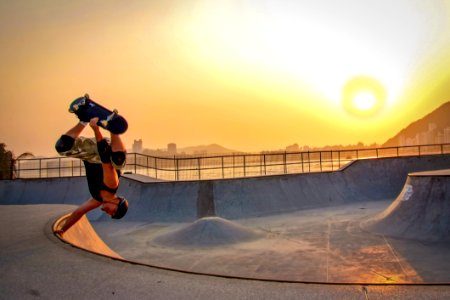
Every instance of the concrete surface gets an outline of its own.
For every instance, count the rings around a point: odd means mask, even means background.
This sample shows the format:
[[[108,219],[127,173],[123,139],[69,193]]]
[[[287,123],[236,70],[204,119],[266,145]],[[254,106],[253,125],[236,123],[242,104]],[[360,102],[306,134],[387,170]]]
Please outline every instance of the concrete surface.
[[[198,219],[213,213],[235,224],[272,237],[273,249],[280,243],[300,244],[298,239],[289,239],[292,234],[300,234],[304,249],[320,252],[321,247],[310,247],[321,243],[324,231],[317,230],[325,226],[316,222],[317,217],[326,221],[327,228],[336,229],[334,238],[324,238],[331,244],[343,244],[337,248],[348,250],[349,257],[359,254],[358,260],[371,253],[383,254],[390,247],[392,253],[402,255],[394,262],[411,278],[417,276],[428,282],[436,276],[448,276],[448,269],[435,273],[425,270],[430,262],[423,258],[415,265],[410,264],[411,257],[419,258],[436,245],[425,244],[409,254],[409,240],[382,237],[387,248],[371,247],[362,252],[357,239],[365,233],[356,225],[376,211],[382,212],[401,191],[408,173],[413,172],[450,168],[450,155],[433,156],[359,161],[339,172],[212,181],[207,185],[196,182],[177,182],[145,183],[129,178],[123,178],[120,192],[130,200],[130,213],[125,219],[115,223],[97,211],[89,215],[91,222],[109,229],[105,235],[119,236],[128,230],[135,232],[160,224],[159,236],[165,230],[170,234],[189,227]],[[443,299],[450,298],[450,288],[446,285],[416,286],[388,286],[303,284],[245,280],[196,275],[125,263],[81,251],[59,241],[50,231],[54,220],[73,209],[71,205],[55,204],[84,202],[87,189],[82,177],[62,179],[51,179],[0,181],[0,201],[2,205],[0,211],[0,224],[4,229],[0,231],[1,297],[6,299],[27,298],[99,298],[204,299],[292,299]],[[328,264],[328,269],[340,270],[341,264]],[[374,277],[387,276],[375,269],[371,272]],[[444,262],[449,260],[437,254],[433,259]],[[190,252],[212,250],[194,248]],[[55,203],[48,206],[36,203]],[[233,244],[241,247],[242,243]]]
[[[100,222],[93,222],[94,226],[107,244],[126,259],[140,263],[192,272],[259,279],[309,282],[378,284],[383,283],[391,284],[395,283],[450,282],[450,243],[446,242],[424,244],[420,241],[411,240],[405,241],[366,231],[359,226],[362,221],[383,210],[389,205],[390,201],[378,201],[325,208],[305,210],[284,214],[230,221],[222,218],[220,222],[214,221],[210,217],[201,219],[191,223],[142,223],[130,222],[119,224]],[[401,247],[396,244],[402,242]]]
[[[74,209],[72,205],[0,205],[0,264],[1,268],[0,281],[1,299],[187,299],[360,299],[450,299],[450,286],[381,286],[298,284],[241,280],[195,275],[169,271],[125,263],[82,251],[63,243],[53,235],[51,228],[54,220]]]

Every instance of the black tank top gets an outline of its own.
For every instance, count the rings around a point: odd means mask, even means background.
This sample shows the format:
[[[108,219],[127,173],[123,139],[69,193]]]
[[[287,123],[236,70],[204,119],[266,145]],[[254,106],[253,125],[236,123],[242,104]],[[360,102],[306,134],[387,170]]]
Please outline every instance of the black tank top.
[[[100,202],[104,202],[100,194],[102,190],[115,194],[119,187],[114,188],[110,188],[105,185],[103,179],[103,169],[101,164],[95,163],[91,163],[83,160],[85,167],[87,180],[90,193],[93,198]],[[116,170],[116,171],[120,178],[120,171]]]

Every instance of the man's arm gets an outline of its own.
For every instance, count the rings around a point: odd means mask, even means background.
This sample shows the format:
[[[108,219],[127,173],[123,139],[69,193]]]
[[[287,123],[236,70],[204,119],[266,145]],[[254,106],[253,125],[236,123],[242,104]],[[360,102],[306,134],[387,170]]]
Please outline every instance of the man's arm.
[[[81,133],[84,129],[86,125],[86,123],[79,122],[72,128],[68,130],[65,134],[75,139],[80,136]]]
[[[103,136],[97,124],[99,120],[99,118],[97,117],[90,119],[90,127],[93,129],[96,141],[98,142],[102,140],[103,138]]]
[[[56,230],[56,233],[61,235],[65,232],[71,227],[84,215],[88,212],[99,207],[102,203],[98,201],[92,198],[91,198],[81,205],[74,211],[72,213],[65,221],[63,225],[60,229]]]

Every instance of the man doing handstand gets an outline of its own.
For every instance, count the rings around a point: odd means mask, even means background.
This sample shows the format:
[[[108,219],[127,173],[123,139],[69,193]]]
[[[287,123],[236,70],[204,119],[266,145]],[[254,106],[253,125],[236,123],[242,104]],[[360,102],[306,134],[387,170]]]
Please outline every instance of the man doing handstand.
[[[94,132],[95,140],[79,136],[87,124],[83,122],[80,122],[59,138],[55,146],[56,150],[62,155],[70,157],[76,157],[82,159],[84,163],[89,190],[92,197],[73,211],[62,226],[56,233],[61,235],[79,220],[84,215],[88,212],[101,206],[101,210],[115,219],[120,219],[125,215],[128,209],[128,201],[124,198],[116,195],[119,185],[120,170],[125,166],[126,158],[126,149],[119,135],[111,133],[110,143],[103,137],[97,124],[99,118],[92,118],[89,123]]]

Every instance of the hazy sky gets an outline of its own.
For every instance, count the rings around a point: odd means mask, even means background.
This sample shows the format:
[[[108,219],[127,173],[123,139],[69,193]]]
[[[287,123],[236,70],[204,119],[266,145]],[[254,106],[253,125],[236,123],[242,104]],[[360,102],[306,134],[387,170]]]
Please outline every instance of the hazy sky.
[[[143,138],[145,148],[165,148],[168,143],[175,142],[179,147],[216,143],[235,150],[250,151],[281,149],[291,144],[318,146],[336,144],[384,142],[408,124],[430,112],[450,99],[450,1],[424,0],[272,0],[235,1],[231,0],[131,0],[127,1],[109,0],[17,0],[0,2],[0,102],[0,140],[17,155],[28,150],[38,155],[56,155],[53,142],[65,131],[76,123],[75,116],[67,112],[69,102],[86,92],[105,106],[118,109],[129,121],[129,130],[123,137],[128,147],[136,139]]]

